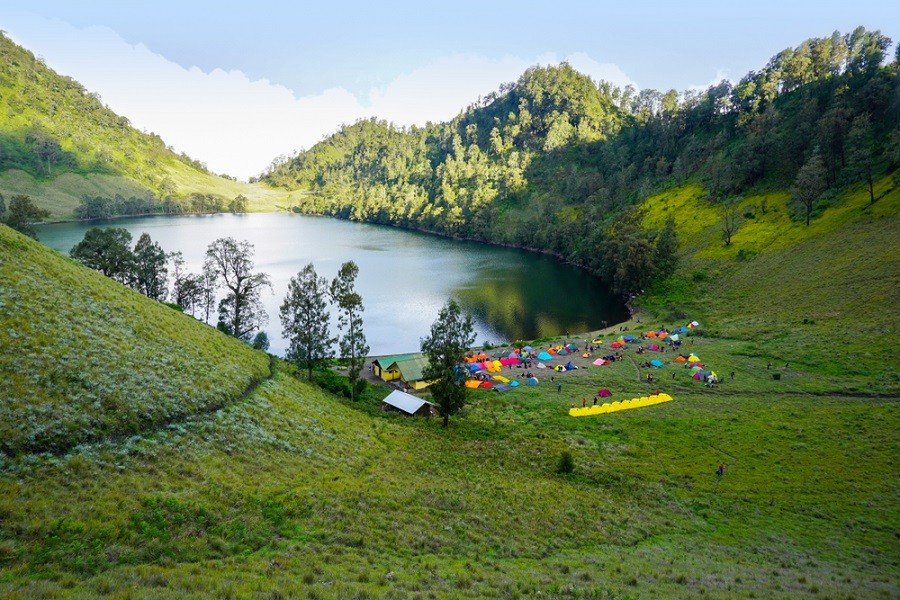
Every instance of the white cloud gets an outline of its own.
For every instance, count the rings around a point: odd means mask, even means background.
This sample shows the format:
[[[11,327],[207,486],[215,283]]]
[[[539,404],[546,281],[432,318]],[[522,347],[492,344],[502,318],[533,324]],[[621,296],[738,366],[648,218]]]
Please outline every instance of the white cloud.
[[[109,28],[74,28],[66,23],[18,15],[21,35],[12,30],[9,36],[45,59],[51,68],[77,79],[89,90],[98,92],[111,109],[129,118],[137,128],[158,133],[168,145],[206,163],[212,171],[244,178],[260,173],[275,156],[313,145],[342,125],[370,115],[402,125],[422,124],[450,119],[468,104],[498,88],[504,82],[515,81],[528,66],[560,62],[552,53],[531,60],[510,56],[494,59],[476,55],[458,54],[440,58],[399,76],[386,86],[372,90],[361,100],[343,88],[328,89],[316,95],[296,97],[290,89],[264,80],[251,80],[240,71],[186,69],[139,45],[128,44]],[[599,63],[582,52],[565,58],[573,67],[595,78],[621,85],[633,83],[616,65]]]

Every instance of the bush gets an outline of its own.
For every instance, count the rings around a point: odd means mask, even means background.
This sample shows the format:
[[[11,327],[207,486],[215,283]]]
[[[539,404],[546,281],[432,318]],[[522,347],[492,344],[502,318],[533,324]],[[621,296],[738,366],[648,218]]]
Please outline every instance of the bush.
[[[253,339],[251,344],[253,348],[260,350],[267,351],[270,346],[270,342],[268,336],[265,331],[259,331]]]
[[[773,373],[773,379],[777,381],[777,380],[781,380],[781,373]]]
[[[569,474],[573,472],[575,467],[573,455],[570,450],[564,450],[560,456],[557,467],[557,473],[562,474]]]
[[[698,282],[702,282],[708,279],[707,273],[704,271],[695,271],[692,275],[693,281]]]
[[[314,382],[320,387],[331,393],[349,398],[351,397],[349,381],[347,377],[342,376],[330,369],[324,369],[314,373]]]

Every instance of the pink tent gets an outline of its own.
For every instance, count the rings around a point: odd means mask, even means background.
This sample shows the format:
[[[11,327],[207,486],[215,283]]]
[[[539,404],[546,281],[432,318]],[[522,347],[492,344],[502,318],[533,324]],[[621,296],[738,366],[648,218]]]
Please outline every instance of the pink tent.
[[[598,391],[598,396],[603,397],[610,397],[612,396],[611,392],[608,389],[604,388]]]
[[[606,360],[601,358],[599,358],[594,361],[593,362],[594,365],[601,366],[605,365],[609,363],[610,362]]]
[[[695,380],[700,380],[700,372],[698,371],[694,373],[695,374],[691,377]]]
[[[501,358],[500,361],[503,366],[505,366],[516,365],[520,363],[520,359],[518,358]]]
[[[647,349],[653,351],[658,351],[660,347],[658,345],[654,344],[651,344],[647,346]]]

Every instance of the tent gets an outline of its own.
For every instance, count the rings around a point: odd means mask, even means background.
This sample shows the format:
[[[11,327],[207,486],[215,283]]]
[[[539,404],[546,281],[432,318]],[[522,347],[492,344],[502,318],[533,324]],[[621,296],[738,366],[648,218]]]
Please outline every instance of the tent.
[[[695,327],[699,327],[699,323],[696,321],[692,321],[689,326],[690,327],[694,328]]]
[[[538,379],[534,377],[527,379],[526,385],[529,386],[537,386],[538,384]]]
[[[588,352],[584,352],[583,354],[582,352],[582,357],[584,358],[588,358],[592,355]]]
[[[493,380],[498,381],[501,383],[506,384],[510,382],[510,381],[511,380],[504,376],[500,375],[496,375],[492,377]]]
[[[594,365],[598,366],[602,366],[610,363],[606,360],[602,358],[599,358],[594,361],[593,362]]]
[[[610,344],[610,347],[616,349],[624,347],[622,346],[624,345],[618,342],[614,342]]]
[[[578,368],[577,366],[573,365],[573,364],[570,360],[565,366],[565,370],[574,370]]]
[[[657,333],[654,331],[644,332],[644,337],[649,338],[655,338],[657,337]]]
[[[506,392],[512,389],[512,386],[508,384],[498,384],[500,385],[494,385],[493,390],[497,392]]]
[[[680,341],[680,335],[678,334],[671,334],[669,337],[670,340],[674,342],[676,342]]]
[[[653,367],[660,368],[663,366],[663,362],[661,360],[657,359],[653,359],[650,363]]]
[[[534,350],[534,348],[530,346],[525,346],[521,349],[524,351],[529,352],[533,352]]]
[[[591,343],[595,345],[599,345],[603,343],[602,339],[598,338],[593,339]]]
[[[611,397],[612,395],[610,391],[606,388],[605,388],[598,390],[598,396],[601,397]]]
[[[562,365],[556,365],[554,368],[554,370],[558,372],[562,372],[566,370],[566,368]]]
[[[548,367],[543,363],[539,362],[538,364],[537,362],[536,368],[541,369],[545,369]]]
[[[656,344],[649,344],[647,347],[648,350],[655,351],[657,351],[661,348]]]
[[[508,358],[501,358],[499,362],[504,366],[508,366],[515,365],[519,364],[521,362],[519,358],[518,357],[514,358],[510,358],[506,357]]]
[[[516,359],[517,361],[520,357],[520,354],[516,351],[513,351],[508,354],[507,358],[512,359]]]
[[[669,333],[665,331],[663,331],[658,333],[658,337],[659,339],[663,339],[669,336]]]
[[[548,347],[547,353],[549,353],[551,355],[555,355],[557,352],[556,348],[551,348],[553,347],[549,348]]]
[[[572,351],[577,351],[578,348],[576,344],[572,343],[571,343],[566,346],[566,348],[567,350]]]
[[[481,370],[481,368],[479,364],[475,363],[467,365],[467,369],[472,373],[474,373],[480,370]]]
[[[478,388],[481,384],[482,382],[478,380],[475,379],[465,380],[465,385],[467,388],[474,389]]]
[[[626,342],[630,342],[635,341],[636,338],[634,336],[628,335],[630,336],[624,336],[623,340]]]
[[[568,355],[569,353],[569,351],[564,348],[557,351],[557,356],[561,356]]]
[[[487,389],[487,388],[491,388],[493,385],[492,383],[488,381],[484,381],[483,383],[482,381],[481,387]]]
[[[692,353],[688,358],[688,362],[698,362],[700,361],[699,357]]]
[[[687,359],[685,356],[681,355],[680,355],[676,357],[675,361],[678,362],[683,363],[687,361]]]
[[[547,352],[542,352],[536,357],[540,360],[544,361],[553,359],[553,356]]]
[[[512,380],[509,385],[512,387],[517,387],[520,385],[519,381],[515,380]]]

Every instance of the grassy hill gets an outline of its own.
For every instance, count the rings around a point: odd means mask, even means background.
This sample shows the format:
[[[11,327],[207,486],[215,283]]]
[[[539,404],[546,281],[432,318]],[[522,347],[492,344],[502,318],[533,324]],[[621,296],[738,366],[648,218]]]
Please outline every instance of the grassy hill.
[[[210,173],[203,164],[168,148],[159,136],[137,131],[125,117],[118,115],[102,104],[100,98],[69,77],[57,74],[31,53],[0,34],[0,193],[7,197],[16,194],[29,194],[40,207],[51,211],[51,219],[71,219],[82,196],[184,198],[194,194],[203,194],[229,200],[240,194],[248,198],[250,210],[285,210],[302,195],[285,193],[260,184],[246,184]]]
[[[619,400],[648,392],[633,346],[612,366],[584,368],[556,376],[561,394],[542,372],[542,385],[503,394],[476,390],[468,409],[444,431],[437,420],[409,420],[377,410],[385,390],[371,389],[357,405],[336,398],[295,378],[286,364],[246,396],[240,393],[269,372],[265,357],[180,314],[112,283],[8,229],[0,228],[0,332],[5,413],[0,474],[0,595],[7,597],[318,597],[641,597],[893,597],[899,588],[897,390],[893,369],[864,372],[891,357],[890,308],[898,287],[895,263],[874,264],[896,240],[897,191],[868,208],[862,192],[838,199],[809,230],[782,244],[777,235],[764,239],[770,221],[783,218],[783,197],[769,197],[766,214],[747,221],[731,248],[722,248],[714,226],[703,220],[701,190],[688,187],[648,201],[648,220],[674,212],[689,244],[679,276],[647,294],[639,319],[623,325],[629,333],[701,318],[702,328],[684,342],[726,380],[718,390],[706,389],[667,353],[654,385],[674,395],[675,402],[593,418],[571,419],[567,407],[607,386]],[[875,287],[859,289],[866,303],[833,294],[874,268]],[[835,263],[818,277],[799,273],[827,250]],[[855,340],[844,328],[856,325],[873,357],[856,356]],[[564,449],[574,456],[575,473],[559,476],[555,467]],[[846,368],[831,369],[832,339],[845,346]],[[602,334],[607,343],[619,334],[619,324]],[[720,461],[727,465],[721,481],[713,474]],[[765,282],[792,287],[774,292]],[[857,260],[841,269],[850,252]]]

